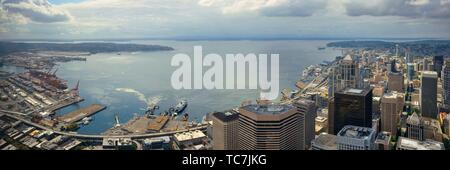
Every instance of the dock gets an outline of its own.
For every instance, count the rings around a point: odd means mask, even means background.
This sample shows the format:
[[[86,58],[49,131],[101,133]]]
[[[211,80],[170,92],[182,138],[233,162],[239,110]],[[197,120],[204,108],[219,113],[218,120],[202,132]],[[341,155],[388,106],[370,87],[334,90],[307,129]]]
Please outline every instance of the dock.
[[[58,104],[52,106],[47,109],[48,110],[51,112],[55,112],[55,111],[71,105],[84,101],[84,99],[80,97],[76,97],[78,98],[69,98],[63,99],[63,100],[58,102]]]
[[[57,120],[67,123],[73,123],[81,120],[86,117],[90,116],[96,113],[105,109],[106,109],[106,106],[98,104],[93,104],[89,106],[69,113],[64,115],[57,118]]]
[[[159,116],[157,117],[156,117],[155,121],[154,121],[150,123],[149,122],[148,130],[153,131],[160,131],[166,124],[169,120],[170,117],[168,116]]]

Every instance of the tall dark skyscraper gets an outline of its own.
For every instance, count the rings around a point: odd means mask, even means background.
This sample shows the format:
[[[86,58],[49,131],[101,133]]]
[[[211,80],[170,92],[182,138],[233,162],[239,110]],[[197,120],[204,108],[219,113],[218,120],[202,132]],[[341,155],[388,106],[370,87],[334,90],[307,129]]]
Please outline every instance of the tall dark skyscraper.
[[[432,71],[425,71],[423,72],[422,73],[421,82],[420,97],[420,101],[421,115],[425,117],[433,118],[437,118],[438,111],[437,106],[437,81],[438,77],[436,72]]]
[[[442,68],[444,63],[443,56],[434,56],[433,60],[434,70],[435,71],[437,72],[439,78],[440,76],[441,78],[441,74]]]
[[[329,133],[337,134],[343,127],[347,125],[351,125],[372,128],[372,88],[364,89],[359,89],[347,88],[335,94],[333,112],[328,114],[333,114],[333,116],[329,116],[334,119],[329,121],[334,130]]]
[[[395,59],[391,61],[391,72],[397,73],[398,72],[396,68],[396,60]]]

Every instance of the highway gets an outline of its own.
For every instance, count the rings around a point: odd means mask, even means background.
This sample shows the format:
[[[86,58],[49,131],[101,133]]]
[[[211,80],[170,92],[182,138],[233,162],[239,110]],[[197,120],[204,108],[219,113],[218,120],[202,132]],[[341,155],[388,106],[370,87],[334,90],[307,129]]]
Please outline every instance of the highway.
[[[139,139],[156,137],[173,135],[174,134],[179,133],[196,130],[202,130],[206,129],[208,125],[203,125],[188,129],[175,131],[167,132],[151,133],[145,134],[141,134],[119,135],[93,135],[81,134],[66,132],[55,130],[45,126],[32,122],[21,117],[20,116],[25,116],[25,114],[17,112],[15,112],[4,110],[0,110],[0,113],[5,113],[5,115],[16,119],[21,121],[26,124],[45,130],[53,132],[56,134],[68,136],[77,138],[82,139],[93,139],[114,138],[124,138]]]

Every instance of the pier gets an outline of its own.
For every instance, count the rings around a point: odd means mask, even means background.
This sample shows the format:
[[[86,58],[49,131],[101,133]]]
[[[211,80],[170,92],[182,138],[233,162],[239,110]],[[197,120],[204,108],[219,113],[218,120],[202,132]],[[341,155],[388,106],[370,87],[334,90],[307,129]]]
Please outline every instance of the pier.
[[[161,130],[167,123],[169,120],[169,116],[159,116],[155,118],[155,121],[149,123],[148,130],[152,131],[156,131],[157,132]]]
[[[73,123],[81,120],[86,117],[90,116],[106,108],[107,107],[99,104],[93,104],[89,106],[69,113],[64,115],[57,118],[58,120],[67,123]]]
[[[51,112],[54,112],[55,111],[71,105],[84,101],[84,99],[80,97],[72,98],[68,97],[68,98],[62,100],[57,104],[50,107],[47,109]]]

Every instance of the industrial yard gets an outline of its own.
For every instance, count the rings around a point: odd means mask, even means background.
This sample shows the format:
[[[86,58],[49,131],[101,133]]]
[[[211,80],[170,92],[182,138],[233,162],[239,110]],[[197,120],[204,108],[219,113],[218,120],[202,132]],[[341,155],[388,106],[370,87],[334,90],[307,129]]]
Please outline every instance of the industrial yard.
[[[67,123],[73,123],[81,120],[98,112],[105,109],[107,107],[99,104],[93,104],[87,107],[83,108],[82,108],[78,110],[71,112],[59,117],[57,117],[58,120]]]
[[[138,115],[126,123],[122,125],[123,124],[118,124],[102,134],[109,135],[116,135],[137,134],[163,132],[175,131],[188,129],[196,125],[195,123],[186,121],[179,118],[174,117],[166,115]]]

